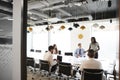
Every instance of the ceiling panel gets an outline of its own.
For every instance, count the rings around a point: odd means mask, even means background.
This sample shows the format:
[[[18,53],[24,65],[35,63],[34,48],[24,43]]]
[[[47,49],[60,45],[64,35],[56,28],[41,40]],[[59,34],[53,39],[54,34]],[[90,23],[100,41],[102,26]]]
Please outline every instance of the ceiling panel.
[[[6,38],[10,37],[8,38],[12,37],[12,21],[9,19],[12,19],[12,0],[0,0],[0,37],[3,37],[5,38],[8,37]]]
[[[61,19],[61,21],[66,18],[78,17],[79,18],[81,16],[85,16],[90,15],[94,18],[92,19],[96,19],[94,17],[95,14],[98,14],[100,18],[99,12],[100,13],[102,13],[106,14],[108,12],[112,14],[115,10],[116,13],[118,5],[118,3],[117,5],[118,0],[93,0],[95,1],[91,0],[31,0],[31,3],[29,0],[28,11],[30,11],[34,9],[34,10],[38,10],[39,12],[38,16],[40,20],[41,21],[37,20],[35,21],[31,20],[32,22],[33,23],[38,24],[43,23],[45,19],[47,20],[49,18],[57,18]],[[108,7],[108,1],[111,1],[111,7]],[[113,16],[111,15],[108,17],[115,17],[117,16]],[[34,14],[37,12],[32,12],[32,14]],[[44,16],[46,15],[47,17]],[[105,16],[104,18],[106,18]],[[99,17],[98,19],[100,19]]]

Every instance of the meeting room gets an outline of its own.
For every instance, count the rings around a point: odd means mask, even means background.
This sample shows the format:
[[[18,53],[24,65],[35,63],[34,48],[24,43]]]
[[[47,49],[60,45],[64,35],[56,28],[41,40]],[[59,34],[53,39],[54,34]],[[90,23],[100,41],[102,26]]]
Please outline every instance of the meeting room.
[[[27,37],[27,61],[27,80],[89,80],[87,79],[94,80],[119,80],[118,73],[119,75],[119,23],[117,1],[119,0],[43,0],[45,1],[41,0],[36,1],[28,0],[28,16]]]
[[[0,0],[0,80],[119,80],[119,75],[120,69],[119,71],[120,59],[120,32],[119,18],[120,12],[119,8],[120,0]]]

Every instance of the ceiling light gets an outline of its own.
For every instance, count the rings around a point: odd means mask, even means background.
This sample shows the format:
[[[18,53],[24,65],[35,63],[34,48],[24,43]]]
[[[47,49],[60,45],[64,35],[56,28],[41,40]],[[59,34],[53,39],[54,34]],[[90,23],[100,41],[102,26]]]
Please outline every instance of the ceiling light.
[[[78,23],[74,23],[73,25],[76,29],[77,27],[78,29],[79,25]]]
[[[74,29],[71,27],[69,27],[68,30],[71,31]]]
[[[33,30],[33,28],[31,27],[27,27],[27,31],[32,32]]]
[[[48,31],[50,31],[50,29],[48,25],[45,29]]]
[[[101,29],[105,29],[105,26],[101,25],[99,28]]]
[[[93,25],[94,28],[96,28],[100,26],[96,23],[94,24]]]
[[[78,34],[78,38],[81,39],[84,37],[83,34]]]
[[[61,30],[65,29],[65,26],[63,25],[58,29]]]
[[[34,52],[34,49],[30,49],[31,52]]]
[[[84,30],[86,27],[84,25],[79,28],[82,30]]]
[[[55,28],[51,25],[48,27],[51,29]]]

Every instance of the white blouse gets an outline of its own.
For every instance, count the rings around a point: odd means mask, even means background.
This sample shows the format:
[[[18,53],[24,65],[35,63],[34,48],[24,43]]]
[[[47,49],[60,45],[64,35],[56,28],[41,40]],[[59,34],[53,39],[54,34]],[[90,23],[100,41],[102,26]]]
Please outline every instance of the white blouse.
[[[95,51],[99,50],[98,49],[99,44],[97,43],[91,43],[90,45],[90,49],[93,49]]]

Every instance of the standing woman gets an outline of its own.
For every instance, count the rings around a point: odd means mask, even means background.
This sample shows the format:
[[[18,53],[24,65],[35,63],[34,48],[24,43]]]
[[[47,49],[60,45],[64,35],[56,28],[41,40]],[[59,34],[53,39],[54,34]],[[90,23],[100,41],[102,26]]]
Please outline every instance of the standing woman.
[[[94,50],[95,54],[94,58],[96,58],[97,60],[98,56],[98,52],[100,49],[99,45],[95,38],[96,37],[91,37],[91,42],[89,46],[89,50],[92,49]]]

